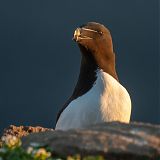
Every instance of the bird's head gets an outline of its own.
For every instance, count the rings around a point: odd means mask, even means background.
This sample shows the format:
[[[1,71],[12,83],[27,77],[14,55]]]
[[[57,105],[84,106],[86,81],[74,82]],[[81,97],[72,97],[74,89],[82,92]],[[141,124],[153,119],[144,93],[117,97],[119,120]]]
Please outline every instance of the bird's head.
[[[88,22],[88,23],[77,28],[74,33],[73,39],[77,42],[80,47],[84,47],[84,48],[92,53],[98,53],[103,52],[100,54],[108,54],[105,52],[111,52],[113,51],[112,40],[109,30],[103,25],[95,22]]]

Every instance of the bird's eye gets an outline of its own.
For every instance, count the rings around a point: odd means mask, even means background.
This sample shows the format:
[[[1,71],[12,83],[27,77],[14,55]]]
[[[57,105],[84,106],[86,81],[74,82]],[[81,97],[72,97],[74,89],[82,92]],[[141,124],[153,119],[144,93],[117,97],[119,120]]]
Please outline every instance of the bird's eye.
[[[103,35],[103,32],[101,31],[97,32],[101,35]]]

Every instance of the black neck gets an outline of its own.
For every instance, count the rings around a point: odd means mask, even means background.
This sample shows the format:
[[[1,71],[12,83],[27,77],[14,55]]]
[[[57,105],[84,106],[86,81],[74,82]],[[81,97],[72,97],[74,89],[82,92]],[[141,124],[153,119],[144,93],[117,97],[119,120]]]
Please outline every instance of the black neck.
[[[91,89],[93,85],[96,80],[96,71],[98,68],[98,67],[91,53],[88,50],[88,52],[84,54],[86,55],[82,54],[81,64],[80,71],[80,72],[77,84],[76,85],[76,86],[72,95],[74,98],[75,99],[80,96],[84,94],[89,90]]]

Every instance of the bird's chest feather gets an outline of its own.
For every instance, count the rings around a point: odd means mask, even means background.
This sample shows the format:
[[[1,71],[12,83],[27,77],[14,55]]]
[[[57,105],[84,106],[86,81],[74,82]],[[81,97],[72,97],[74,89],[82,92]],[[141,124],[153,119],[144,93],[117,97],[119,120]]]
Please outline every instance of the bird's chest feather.
[[[88,92],[74,100],[70,103],[62,113],[57,123],[56,128],[56,129],[60,129],[65,130],[72,128],[84,128],[89,125],[102,122],[113,121],[122,121],[126,122],[129,121],[130,115],[130,110],[131,104],[129,94],[121,84],[111,76],[101,70],[100,69],[97,73],[97,78],[93,86]]]

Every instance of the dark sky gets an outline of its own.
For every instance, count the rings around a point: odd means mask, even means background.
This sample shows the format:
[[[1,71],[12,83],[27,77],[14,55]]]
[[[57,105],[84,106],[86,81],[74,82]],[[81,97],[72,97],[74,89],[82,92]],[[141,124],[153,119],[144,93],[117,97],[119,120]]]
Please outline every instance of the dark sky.
[[[115,0],[83,0],[79,1],[71,0],[59,0],[55,1],[47,0],[29,0],[25,1],[21,0],[0,1],[0,131],[5,127],[11,124],[20,125],[38,125],[46,127],[54,127],[56,114],[62,105],[72,92],[78,76],[80,63],[80,52],[76,44],[71,40],[74,30],[80,25],[90,21],[94,21],[102,23],[110,29],[113,39],[117,62],[117,69],[120,81],[126,87],[130,94],[132,99],[132,120],[154,123],[160,123],[160,116],[158,100],[158,83],[159,85],[158,74],[159,59],[158,52],[158,0],[136,0],[132,1],[124,0],[119,1]]]

